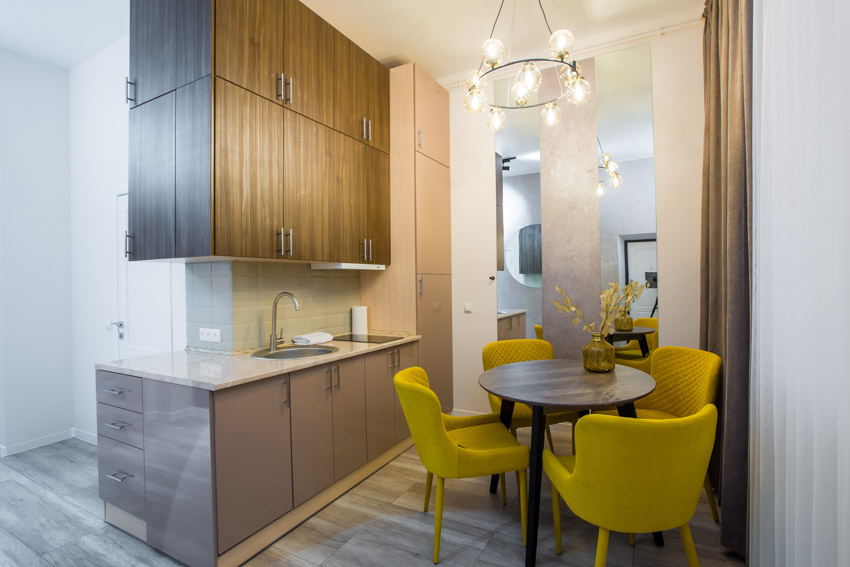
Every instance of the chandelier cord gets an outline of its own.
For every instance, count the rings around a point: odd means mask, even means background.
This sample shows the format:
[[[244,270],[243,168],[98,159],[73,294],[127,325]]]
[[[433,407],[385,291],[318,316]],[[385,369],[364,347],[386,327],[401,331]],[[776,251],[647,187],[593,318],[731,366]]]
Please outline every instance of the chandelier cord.
[[[499,18],[504,4],[505,0],[502,0],[491,30],[488,40],[492,38]],[[484,65],[483,61],[479,65],[478,71],[480,72]]]
[[[601,145],[601,141],[599,139],[597,135],[597,142],[601,153],[603,154],[605,153],[604,150]]]
[[[538,0],[544,19],[545,22],[550,35],[552,34],[552,30],[550,26],[544,9],[542,5],[542,0]]]

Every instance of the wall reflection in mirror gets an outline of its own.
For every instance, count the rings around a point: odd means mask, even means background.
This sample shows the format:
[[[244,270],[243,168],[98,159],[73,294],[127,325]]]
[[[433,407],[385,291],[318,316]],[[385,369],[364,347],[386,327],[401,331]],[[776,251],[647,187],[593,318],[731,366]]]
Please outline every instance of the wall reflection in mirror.
[[[604,193],[599,196],[599,213],[601,280],[603,287],[612,281],[624,285],[630,280],[651,281],[651,286],[631,308],[633,318],[658,316],[657,291],[656,228],[650,46],[644,44],[595,57],[594,95],[596,99],[597,127],[600,163],[604,153],[610,154],[617,165],[618,186],[611,187],[612,172],[604,168],[598,170]],[[534,110],[512,112],[505,128],[495,133],[497,181],[497,223],[501,231],[497,237],[499,252],[497,308],[501,310],[526,309],[527,338],[535,337],[533,326],[542,323],[542,262],[536,264],[541,236],[547,228],[541,224],[540,157],[540,116]],[[507,98],[513,78],[494,81],[494,99]],[[586,190],[596,192],[599,187],[593,186]]]

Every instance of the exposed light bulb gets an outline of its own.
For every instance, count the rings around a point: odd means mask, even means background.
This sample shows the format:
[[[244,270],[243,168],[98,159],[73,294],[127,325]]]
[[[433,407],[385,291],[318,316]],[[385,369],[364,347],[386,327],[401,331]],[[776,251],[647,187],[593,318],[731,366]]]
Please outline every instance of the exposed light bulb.
[[[486,96],[480,88],[471,88],[465,97],[464,101],[466,109],[471,112],[476,113],[481,112],[487,105],[487,100]]]
[[[511,96],[516,106],[525,106],[528,102],[528,98],[529,92],[525,83],[520,82],[516,82],[511,89]]]
[[[541,117],[545,126],[554,126],[560,120],[561,114],[560,108],[553,102],[548,102],[543,108],[541,112]]]
[[[580,77],[570,85],[569,92],[567,97],[570,102],[574,104],[582,104],[588,100],[590,93],[590,85],[588,81],[582,77]]]
[[[494,131],[498,131],[504,127],[506,123],[506,116],[502,109],[495,107],[491,107],[487,119],[487,124],[490,129]]]
[[[474,88],[483,89],[487,82],[485,77],[483,77],[480,71],[475,70],[475,71],[470,72],[466,78],[466,84],[468,91]]]
[[[550,38],[548,44],[549,51],[553,58],[563,60],[569,57],[569,51],[572,47],[574,43],[574,36],[569,30],[561,29],[554,32]]]
[[[618,170],[619,165],[615,162],[610,160],[605,164],[606,169],[612,174],[616,173]]]
[[[614,159],[613,158],[612,154],[606,152],[602,154],[601,161],[603,167],[607,167],[608,163],[612,161]]]
[[[604,190],[604,186],[602,182],[598,182],[596,194],[600,197],[604,195],[605,191]]]
[[[620,186],[622,182],[622,177],[617,173],[615,173],[610,176],[609,181],[610,184],[612,188],[616,188]]]
[[[516,79],[516,83],[523,83],[527,89],[528,94],[537,90],[540,85],[542,76],[541,72],[533,62],[527,62],[522,65],[521,69],[518,73]]]
[[[490,38],[483,43],[480,53],[481,58],[484,63],[492,68],[498,66],[503,61],[504,55],[504,47],[501,41],[495,38]]]

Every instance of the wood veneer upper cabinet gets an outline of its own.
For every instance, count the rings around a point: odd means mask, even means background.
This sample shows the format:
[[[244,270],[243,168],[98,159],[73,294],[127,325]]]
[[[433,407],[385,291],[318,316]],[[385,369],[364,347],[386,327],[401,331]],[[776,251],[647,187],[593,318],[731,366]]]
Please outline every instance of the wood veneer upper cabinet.
[[[320,366],[291,373],[290,391],[291,399],[291,422],[294,504],[298,506],[334,482],[333,402],[332,395],[333,379],[330,364]]]
[[[217,77],[215,85],[215,254],[234,257],[281,258],[279,232],[284,225],[283,212],[283,109],[278,105]]]
[[[366,192],[367,196],[365,207],[366,215],[366,236],[368,243],[368,263],[388,265],[391,263],[391,233],[389,156],[381,151],[371,148],[366,148],[365,155]]]
[[[357,263],[366,261],[367,246],[366,223],[367,193],[365,189],[366,172],[364,167],[368,148],[350,137],[337,133],[334,139],[335,171],[334,195],[333,248],[332,256],[336,261]]]
[[[389,70],[382,64],[373,58],[369,57],[371,95],[370,100],[370,111],[369,118],[370,122],[368,130],[368,144],[384,152],[390,152]]]
[[[174,258],[175,251],[175,91],[132,109],[129,116],[129,155],[128,198],[129,213],[128,226],[130,259],[135,260]]]
[[[211,159],[210,146],[212,142],[211,121],[211,75],[207,76],[176,90],[176,193],[175,206],[176,230],[175,255],[179,258],[199,256],[208,256],[212,255]]]
[[[284,0],[285,11],[284,20],[284,71],[285,79],[283,99],[285,107],[328,126],[333,126],[334,118],[334,78],[336,67],[333,57],[334,49],[334,28],[297,0]]]
[[[279,0],[217,0],[215,22],[215,74],[269,100],[280,102],[281,85],[280,78],[283,71],[284,4]]]
[[[420,273],[435,274],[451,274],[451,215],[450,170],[443,165],[417,152],[415,153],[417,250],[416,272]]]
[[[215,465],[218,542],[218,552],[222,553],[292,509],[292,466],[290,437],[289,374],[214,392],[214,421]]]
[[[415,144],[416,149],[431,158],[448,167],[450,163],[449,116],[449,93],[418,66],[414,64],[414,72]]]
[[[284,110],[284,201],[285,253],[282,257],[302,260],[331,261],[331,243],[334,221],[332,214],[332,193],[334,189],[335,141],[340,135],[329,128],[289,110]]]

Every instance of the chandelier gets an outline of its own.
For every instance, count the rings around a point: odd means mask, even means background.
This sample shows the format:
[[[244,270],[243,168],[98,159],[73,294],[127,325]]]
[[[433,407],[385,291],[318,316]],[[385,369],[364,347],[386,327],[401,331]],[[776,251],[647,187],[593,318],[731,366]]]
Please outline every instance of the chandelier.
[[[466,78],[467,93],[465,97],[465,105],[468,111],[478,113],[488,109],[487,124],[493,130],[499,130],[504,127],[507,121],[505,110],[541,107],[541,119],[546,126],[557,124],[562,113],[556,102],[565,98],[572,104],[583,104],[590,96],[590,83],[582,76],[580,64],[570,58],[570,50],[574,43],[574,35],[565,28],[552,32],[542,5],[542,0],[538,0],[543,17],[550,34],[548,48],[551,58],[532,58],[505,62],[505,48],[501,41],[492,36],[505,2],[502,1],[489,37],[483,44],[480,51],[481,61],[478,70],[472,71]],[[484,90],[487,76],[512,67],[519,67],[510,91],[508,104],[500,105],[488,102]],[[529,97],[538,90],[542,80],[540,66],[553,66],[557,68],[559,92],[555,97],[535,104],[529,104]]]
[[[605,152],[604,151],[598,138],[596,138],[602,155],[598,167],[598,169],[604,170],[608,175],[608,179],[602,181],[598,181],[597,190],[597,195],[601,197],[605,192],[605,183],[606,181],[611,188],[618,188],[622,183],[622,178],[618,171],[619,167],[618,165],[614,160],[612,154]]]

